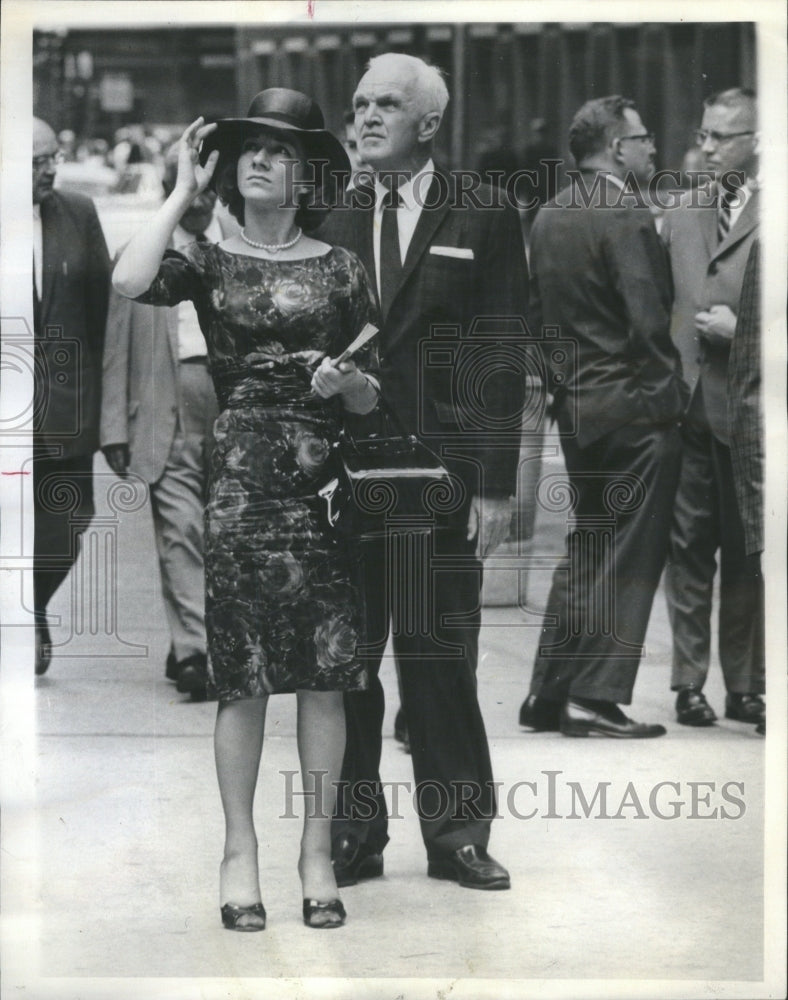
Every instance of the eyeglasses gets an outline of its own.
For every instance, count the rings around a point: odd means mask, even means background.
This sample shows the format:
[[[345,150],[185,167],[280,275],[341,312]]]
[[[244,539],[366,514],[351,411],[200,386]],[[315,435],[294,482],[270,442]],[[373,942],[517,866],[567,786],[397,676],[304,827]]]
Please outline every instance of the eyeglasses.
[[[711,141],[715,146],[724,145],[738,137],[752,135],[756,134],[752,130],[733,133],[720,133],[712,130],[710,131],[700,129],[695,131],[695,141],[698,146],[703,146],[707,141]]]
[[[65,161],[65,154],[61,149],[53,153],[40,155],[32,158],[32,164],[34,169],[41,169],[47,166],[51,163],[57,166]]]
[[[633,140],[640,140],[646,142],[654,143],[656,137],[654,132],[646,132],[644,133],[617,137],[620,141]]]

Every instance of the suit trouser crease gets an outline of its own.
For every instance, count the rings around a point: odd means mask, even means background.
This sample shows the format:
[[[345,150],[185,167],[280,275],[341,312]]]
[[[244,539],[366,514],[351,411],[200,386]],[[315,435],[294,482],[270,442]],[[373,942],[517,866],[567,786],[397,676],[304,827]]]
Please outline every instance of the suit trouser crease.
[[[51,599],[68,575],[79,554],[82,535],[95,512],[93,486],[93,455],[81,455],[62,459],[43,457],[34,453],[33,468],[34,490],[34,599],[37,618],[43,616]]]
[[[710,665],[712,601],[718,554],[719,560],[719,611],[718,634],[719,658],[727,691],[734,693],[760,693],[764,692],[763,615],[763,580],[755,563],[747,557],[743,525],[736,500],[730,448],[716,438],[702,419],[688,419],[683,432],[684,457],[671,532],[669,554],[665,577],[667,606],[673,634],[673,663],[671,683],[673,690],[687,686],[703,688]]]
[[[409,734],[415,785],[399,797],[399,816],[407,815],[408,802],[415,802],[428,855],[436,855],[470,843],[486,847],[496,806],[487,736],[477,698],[475,671],[480,621],[481,564],[475,559],[473,548],[457,530],[434,532],[429,549],[451,566],[453,556],[458,561],[455,569],[411,566],[411,572],[421,574],[421,579],[383,581],[393,561],[382,543],[367,544],[363,562],[367,608],[368,637],[373,651],[369,655],[370,689],[345,695],[348,740],[341,780],[349,783],[341,796],[332,834],[350,831],[373,850],[381,851],[388,840],[386,802],[380,786],[381,729],[384,712],[384,697],[378,674],[389,631],[389,614],[395,609],[392,643],[399,664],[403,705]],[[374,813],[369,819],[352,818],[353,789],[362,787],[374,791]],[[425,592],[420,584],[428,578],[428,621],[412,606]],[[403,612],[402,587],[414,602]]]
[[[213,443],[213,423],[217,408],[211,380],[204,366],[199,364],[180,364],[178,368],[179,416],[174,439],[162,476],[149,487],[164,605],[176,659],[180,661],[195,654],[206,652],[203,541],[207,470]]]
[[[627,425],[619,428],[581,449],[573,438],[561,439],[568,475],[577,497],[574,513],[574,527],[567,536],[567,548],[554,573],[531,682],[531,693],[558,702],[574,697],[630,704],[654,597],[666,556],[673,502],[681,460],[679,425]],[[613,503],[615,481],[636,485],[633,503]]]

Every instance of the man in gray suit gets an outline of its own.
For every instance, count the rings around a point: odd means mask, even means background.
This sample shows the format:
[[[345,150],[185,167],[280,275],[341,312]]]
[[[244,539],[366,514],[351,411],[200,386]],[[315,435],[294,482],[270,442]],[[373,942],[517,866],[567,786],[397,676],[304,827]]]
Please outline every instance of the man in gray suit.
[[[112,291],[105,340],[101,426],[101,447],[110,467],[121,477],[132,471],[149,485],[164,604],[172,639],[165,672],[168,679],[176,681],[178,690],[198,702],[207,698],[207,664],[204,616],[203,515],[208,463],[213,442],[213,424],[219,411],[207,366],[206,347],[192,303],[184,303],[172,308],[159,308],[130,301]],[[216,194],[207,190],[194,201],[173,234],[174,250],[197,239],[222,240],[226,234],[214,212]],[[176,160],[168,156],[164,184],[166,190],[173,189]]]
[[[734,489],[728,424],[727,373],[745,267],[757,231],[759,211],[757,109],[753,92],[735,87],[707,99],[697,141],[715,178],[711,190],[690,192],[677,209],[666,213],[662,234],[670,251],[675,294],[671,333],[681,353],[684,375],[693,392],[683,427],[683,462],[673,521],[665,582],[673,639],[672,689],[677,692],[677,721],[687,725],[710,725],[717,717],[702,692],[710,662],[712,591],[719,550],[720,572],[719,655],[727,691],[725,717],[757,725],[764,718],[764,662],[759,636],[758,582],[747,558],[743,527]]]

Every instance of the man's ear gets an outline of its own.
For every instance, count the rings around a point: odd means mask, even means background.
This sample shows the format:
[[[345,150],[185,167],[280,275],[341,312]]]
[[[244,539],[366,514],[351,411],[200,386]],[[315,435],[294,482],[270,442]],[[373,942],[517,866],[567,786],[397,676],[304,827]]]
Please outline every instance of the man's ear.
[[[432,140],[437,132],[440,125],[442,116],[438,111],[433,111],[425,114],[421,119],[419,123],[418,138],[418,142],[428,142]]]
[[[618,165],[623,164],[622,144],[619,137],[615,137],[611,139],[609,147],[613,162]]]

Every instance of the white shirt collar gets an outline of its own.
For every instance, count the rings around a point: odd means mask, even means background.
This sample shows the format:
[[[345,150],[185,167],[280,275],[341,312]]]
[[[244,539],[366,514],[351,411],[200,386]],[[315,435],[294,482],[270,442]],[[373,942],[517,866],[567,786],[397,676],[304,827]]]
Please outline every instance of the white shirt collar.
[[[423,206],[429,184],[423,178],[430,176],[435,172],[434,160],[430,157],[423,167],[400,185],[398,191],[401,198],[403,207],[410,211]],[[376,177],[375,183],[376,195],[376,209],[380,211],[384,197],[388,194],[388,188]]]

